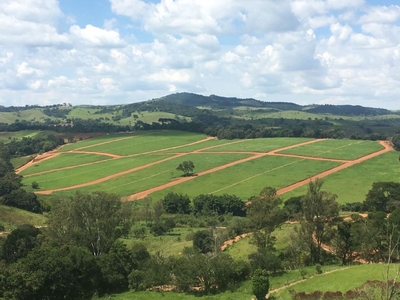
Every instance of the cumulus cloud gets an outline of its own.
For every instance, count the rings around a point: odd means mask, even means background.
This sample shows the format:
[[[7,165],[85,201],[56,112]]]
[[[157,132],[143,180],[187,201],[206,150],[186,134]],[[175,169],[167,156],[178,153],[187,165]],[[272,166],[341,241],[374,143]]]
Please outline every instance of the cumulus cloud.
[[[92,24],[61,10],[57,0],[2,0],[0,6],[0,103],[25,104],[31,103],[48,104],[56,102],[81,103],[119,103],[145,100],[174,92],[184,91],[244,97],[259,97],[263,100],[328,103],[350,103],[397,107],[400,83],[400,6],[385,4],[385,0],[380,5],[372,4],[367,0],[265,0],[261,1],[235,0],[206,1],[202,0],[109,0],[104,10],[110,10],[106,18]]]

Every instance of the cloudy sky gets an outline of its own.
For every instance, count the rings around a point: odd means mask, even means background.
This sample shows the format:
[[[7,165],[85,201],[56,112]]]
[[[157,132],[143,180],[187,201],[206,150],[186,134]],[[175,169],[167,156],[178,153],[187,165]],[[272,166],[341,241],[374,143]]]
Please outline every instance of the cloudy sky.
[[[311,103],[356,104],[394,109],[400,109],[400,0],[388,0],[58,0],[0,0],[0,105],[51,104],[67,102],[74,104],[115,104],[136,102],[184,91],[207,95],[214,94],[224,96],[249,97],[269,101],[288,101],[304,104]]]

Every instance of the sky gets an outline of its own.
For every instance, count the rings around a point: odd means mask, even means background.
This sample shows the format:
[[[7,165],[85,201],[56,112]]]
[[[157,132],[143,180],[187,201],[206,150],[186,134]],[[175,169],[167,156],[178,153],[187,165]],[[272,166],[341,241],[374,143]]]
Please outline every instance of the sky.
[[[0,106],[47,105],[63,103],[100,105],[130,103],[152,99],[179,92],[187,92],[272,101],[294,102],[300,104],[349,104],[400,110],[400,0],[95,0],[0,0]]]

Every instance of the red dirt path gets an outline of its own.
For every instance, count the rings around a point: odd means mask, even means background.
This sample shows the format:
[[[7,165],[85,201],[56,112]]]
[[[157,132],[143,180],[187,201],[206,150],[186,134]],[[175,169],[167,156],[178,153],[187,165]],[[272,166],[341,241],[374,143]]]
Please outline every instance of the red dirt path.
[[[144,198],[150,194],[182,183],[193,179],[197,177],[212,173],[245,162],[269,155],[284,156],[308,159],[331,161],[342,162],[343,164],[339,166],[323,172],[311,177],[283,188],[277,191],[278,195],[288,192],[301,186],[306,184],[311,180],[324,177],[328,175],[382,154],[392,150],[392,147],[385,142],[379,142],[385,149],[373,153],[352,161],[295,155],[278,153],[282,151],[300,146],[318,142],[324,139],[317,139],[273,150],[265,153],[259,152],[247,152],[252,156],[210,169],[199,173],[195,176],[179,178],[168,183],[122,198],[123,201],[132,201]],[[176,153],[174,156],[151,163],[122,172],[114,174],[89,182],[77,185],[56,189],[40,191],[35,192],[38,194],[50,194],[56,191],[61,191],[79,188],[96,184],[121,176],[135,172],[162,162],[190,154],[202,153],[202,151],[218,147],[223,145],[217,145],[185,153]],[[157,153],[168,150],[176,149],[200,143],[214,138],[210,136],[205,139],[184,145],[182,145],[151,151],[144,153],[130,155],[125,157],[130,157],[138,155]],[[236,153],[236,151],[217,152],[215,153],[224,154]],[[42,159],[49,159],[59,154],[57,152]],[[247,141],[245,140],[232,142],[227,144],[232,144]],[[81,153],[102,154],[92,152],[78,151]],[[82,165],[94,164],[98,162],[94,162]],[[116,155],[115,159],[122,158]],[[72,153],[77,151],[71,150]],[[108,152],[107,156],[111,156]],[[22,168],[17,171],[22,171]],[[246,152],[239,152],[244,154]]]
[[[384,146],[384,149],[370,154],[357,159],[352,161],[345,162],[345,163],[341,165],[328,170],[306,179],[293,184],[278,190],[276,194],[280,195],[295,189],[309,183],[309,182],[318,178],[322,178],[339,171],[344,169],[355,165],[370,159],[388,152],[393,150],[393,147],[391,146],[387,143],[383,141],[379,141],[381,145]]]

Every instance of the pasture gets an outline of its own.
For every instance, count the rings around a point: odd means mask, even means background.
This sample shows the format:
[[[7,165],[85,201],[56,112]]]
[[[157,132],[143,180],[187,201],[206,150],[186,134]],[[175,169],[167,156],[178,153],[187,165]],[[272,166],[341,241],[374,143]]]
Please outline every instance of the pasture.
[[[269,138],[245,140],[228,140],[206,139],[206,135],[175,131],[153,131],[127,134],[106,135],[63,146],[52,158],[33,164],[20,173],[25,176],[22,183],[29,189],[33,181],[39,183],[39,191],[53,191],[68,194],[74,193],[77,189],[87,192],[91,192],[99,190],[117,194],[123,198],[143,191],[155,199],[160,199],[169,192],[182,193],[194,197],[200,194],[234,194],[245,200],[259,193],[265,186],[271,186],[277,189],[283,188],[341,165],[343,162],[331,160],[335,158],[353,160],[369,153],[383,149],[378,142],[342,140],[324,140],[320,141],[304,138]],[[368,177],[382,178],[381,173],[388,170],[388,165],[394,156],[390,153],[375,158],[328,176],[324,188],[333,192],[338,191],[339,201],[343,203],[350,197],[354,197],[359,191],[358,186],[364,186],[367,192],[374,179],[365,185]],[[200,175],[180,180],[182,173],[175,169],[183,160],[192,160],[195,165],[195,173]],[[284,194],[284,199],[304,192],[305,186]],[[387,172],[387,180],[397,172]],[[319,156],[321,160],[314,159],[306,156]],[[361,168],[356,174],[349,172]],[[341,194],[347,195],[347,199],[342,199]],[[340,181],[347,189],[342,189]],[[292,153],[300,157],[291,157]]]
[[[75,168],[56,170],[53,172],[29,176],[23,179],[23,183],[29,187],[33,181],[38,182],[41,190],[54,189],[76,185],[92,181],[121,172],[125,171],[167,158],[170,155],[151,155],[147,156],[122,158],[118,160],[107,160],[83,166],[76,166]]]
[[[190,143],[196,142],[206,138],[205,135],[180,132],[161,131],[155,134],[138,136],[134,139],[125,139],[101,145],[89,147],[85,148],[85,151],[92,152],[103,152],[122,156],[127,155],[137,154],[173,147],[178,147]]]
[[[323,140],[316,143],[305,145],[300,146],[286,150],[285,150],[280,153],[298,155],[337,159],[353,160],[369,154],[383,149],[383,146],[376,142],[372,141],[363,141],[355,140],[340,139],[336,140]]]
[[[181,177],[182,172],[176,170],[176,167],[184,160],[192,160],[195,165],[195,172],[197,173],[243,158],[248,157],[248,155],[242,154],[229,155],[223,154],[210,156],[206,154],[190,154],[172,159],[123,176],[114,178],[94,185],[80,188],[81,191],[92,192],[99,190],[120,195],[121,196],[126,196],[170,182]]]
[[[303,282],[294,285],[288,289],[285,289],[275,294],[276,299],[291,300],[292,298],[289,293],[289,289],[293,289],[297,292],[303,292],[310,293],[314,291],[338,291],[345,292],[360,286],[368,280],[384,280],[385,265],[381,264],[369,264],[367,265],[363,265],[353,266],[327,274],[318,275]],[[393,279],[395,271],[399,266],[392,265],[390,276]]]
[[[265,186],[271,186],[278,189],[299,181],[339,165],[341,163],[326,161],[311,161],[304,159],[300,159],[288,157],[265,156],[205,175],[153,194],[154,198],[160,198],[164,196],[169,192],[173,192],[187,194],[192,197],[202,194],[233,194],[245,199],[258,194]]]
[[[259,139],[254,139],[236,140],[232,143],[228,143],[205,151],[218,152],[240,151],[245,152],[266,152],[274,150],[280,148],[297,144],[312,140],[305,138],[261,138]]]
[[[15,229],[19,226],[25,224],[31,224],[37,226],[45,226],[47,219],[44,215],[40,214],[32,213],[25,210],[20,209],[13,207],[2,205],[0,205],[0,224],[4,225],[6,231]]]
[[[68,167],[94,162],[103,160],[110,159],[109,157],[100,155],[81,153],[61,153],[58,157],[54,159],[41,161],[34,163],[32,167],[22,171],[20,174],[22,175],[26,175],[63,168]]]
[[[338,196],[337,201],[342,204],[354,202],[361,202],[365,200],[365,196],[372,187],[373,182],[386,181],[391,181],[400,182],[400,166],[397,152],[391,151],[340,171],[341,172],[334,173],[324,178],[324,182],[323,189],[337,195]],[[299,196],[305,194],[307,187],[303,186],[287,193],[281,196],[285,199],[295,196]]]

